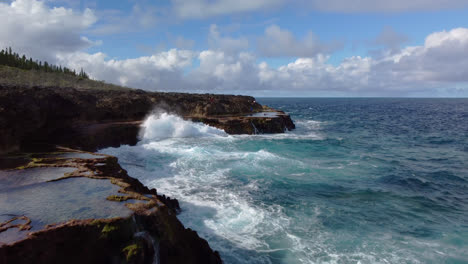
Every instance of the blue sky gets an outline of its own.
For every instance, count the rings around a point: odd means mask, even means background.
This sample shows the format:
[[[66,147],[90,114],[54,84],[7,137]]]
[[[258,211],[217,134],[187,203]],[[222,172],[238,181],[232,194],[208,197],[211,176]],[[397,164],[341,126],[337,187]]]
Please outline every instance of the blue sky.
[[[249,94],[261,96],[431,96],[468,97],[468,21],[468,0],[417,0],[413,1],[349,0],[312,1],[298,0],[183,0],[151,1],[141,0],[103,1],[55,0],[16,0],[0,3],[0,15],[7,18],[7,22],[0,26],[0,44],[38,58],[73,67],[84,68],[93,78],[132,87],[150,90]]]
[[[185,21],[166,21],[160,27],[156,26],[148,29],[140,28],[138,32],[124,32],[113,35],[95,35],[95,37],[103,40],[103,45],[94,47],[90,50],[95,51],[105,50],[110,56],[121,59],[131,58],[149,54],[141,46],[157,49],[159,47],[172,48],[171,37],[182,36],[195,42],[194,48],[201,50],[208,48],[207,37],[208,39],[210,25],[214,24],[226,29],[228,35],[234,37],[246,36],[251,39],[261,35],[267,26],[274,24],[287,29],[300,38],[310,31],[314,32],[321,39],[327,41],[337,40],[343,42],[343,49],[337,50],[333,55],[332,59],[335,63],[340,62],[343,58],[355,55],[367,56],[369,50],[379,48],[379,45],[370,43],[380,34],[384,28],[389,27],[401,34],[407,36],[408,40],[401,44],[410,45],[422,45],[426,36],[434,32],[460,27],[468,27],[468,9],[461,9],[457,10],[428,11],[393,13],[366,13],[348,14],[312,11],[308,12],[302,12],[295,10],[288,10],[275,12],[269,11],[230,16],[225,16],[196,20],[192,19]],[[100,1],[97,5],[101,8],[117,9],[127,15],[132,8],[133,1],[122,1],[117,6],[111,1]],[[133,49],[128,49],[127,45],[132,45]]]

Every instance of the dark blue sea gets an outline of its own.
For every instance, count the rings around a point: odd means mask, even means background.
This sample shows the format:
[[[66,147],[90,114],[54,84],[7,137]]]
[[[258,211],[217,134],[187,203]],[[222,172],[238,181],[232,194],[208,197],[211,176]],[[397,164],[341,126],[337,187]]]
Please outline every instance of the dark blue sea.
[[[258,102],[290,113],[297,126],[296,131],[274,135],[230,136],[220,130],[196,123],[185,121],[178,117],[166,113],[150,116],[145,122],[141,142],[136,146],[124,146],[102,150],[102,152],[117,156],[123,167],[145,184],[179,200],[183,209],[178,219],[209,241],[212,248],[219,251],[226,263],[468,263],[468,99],[396,99],[362,98],[349,99],[331,98],[260,98]]]

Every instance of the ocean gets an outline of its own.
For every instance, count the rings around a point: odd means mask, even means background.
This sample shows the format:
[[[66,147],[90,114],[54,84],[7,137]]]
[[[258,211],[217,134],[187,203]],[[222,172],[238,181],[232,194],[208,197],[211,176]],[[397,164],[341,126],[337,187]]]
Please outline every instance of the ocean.
[[[259,102],[290,114],[298,129],[284,134],[230,136],[220,130],[198,123],[193,123],[166,113],[150,116],[144,123],[145,129],[138,145],[104,149],[99,152],[117,156],[123,168],[146,185],[179,200],[182,210],[178,217],[184,225],[197,231],[221,256],[225,263],[463,263],[468,263],[468,99],[330,98],[259,98]]]

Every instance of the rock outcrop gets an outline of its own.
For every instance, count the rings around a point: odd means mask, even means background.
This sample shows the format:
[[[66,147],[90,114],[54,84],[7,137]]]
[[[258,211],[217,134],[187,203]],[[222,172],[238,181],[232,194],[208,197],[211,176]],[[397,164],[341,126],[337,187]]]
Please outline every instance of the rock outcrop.
[[[157,109],[177,114],[185,118],[203,122],[224,129],[227,133],[240,134],[253,134],[257,131],[261,133],[280,133],[295,127],[288,115],[281,113],[276,117],[248,117],[249,114],[264,111],[263,107],[255,101],[253,97],[245,96],[202,94],[163,93],[129,89],[115,90],[104,90],[78,89],[58,87],[28,87],[0,86],[0,153],[22,150],[28,151],[32,148],[41,148],[45,145],[56,144],[92,151],[104,147],[136,143],[140,123],[152,110]]]
[[[179,206],[178,201],[157,193],[155,189],[150,190],[120,167],[115,157],[84,152],[106,147],[137,143],[140,126],[146,116],[156,109],[179,115],[187,119],[220,128],[231,134],[281,133],[295,128],[288,114],[263,107],[252,97],[246,96],[147,92],[142,90],[122,89],[99,90],[56,87],[0,86],[0,208],[8,213],[0,215],[0,263],[205,263],[212,264],[222,263],[219,253],[213,251],[205,240],[199,237],[195,231],[185,228],[176,217]],[[48,194],[31,200],[31,196],[24,201],[24,194]],[[117,193],[103,196],[107,191],[112,191],[116,185],[120,188]],[[56,145],[68,147],[56,150]],[[64,204],[63,198],[68,198],[68,204]],[[55,212],[55,206],[62,209]],[[47,202],[40,201],[47,198]]]
[[[190,117],[191,120],[200,122],[222,129],[229,134],[257,134],[282,133],[294,129],[295,125],[290,118],[290,116],[281,111],[271,110],[268,112],[261,112],[254,116],[250,115],[232,116],[218,116],[196,117]],[[274,115],[262,116],[262,114],[272,114]]]
[[[22,160],[23,165],[7,172],[13,173],[19,171],[26,174],[23,182],[16,180],[15,185],[27,182],[26,188],[33,188],[37,185],[44,187],[69,180],[74,178],[107,181],[120,188],[119,193],[98,198],[97,203],[102,203],[103,209],[106,203],[117,203],[127,210],[121,210],[118,215],[95,219],[74,219],[82,206],[80,200],[89,195],[92,190],[83,190],[85,197],[67,197],[76,200],[75,206],[59,215],[70,213],[70,220],[44,225],[41,219],[50,218],[50,216],[43,216],[28,205],[24,205],[25,209],[21,208],[6,209],[10,219],[0,223],[0,263],[149,263],[203,263],[212,264],[222,263],[219,254],[211,249],[206,241],[198,236],[195,231],[185,228],[176,217],[176,211],[180,209],[177,200],[157,194],[155,189],[149,189],[137,180],[130,177],[119,165],[115,157],[78,152],[68,149],[62,149],[57,152],[36,154],[24,154],[2,158]],[[34,183],[27,178],[40,174],[40,171],[54,168],[73,168],[72,172],[66,173],[61,177],[53,179],[38,179]],[[21,217],[30,221],[20,225],[11,224],[20,221],[14,215],[16,210],[25,213]],[[14,187],[7,192],[13,197],[18,190]],[[37,193],[37,200],[45,196]],[[81,186],[69,186],[77,189]],[[86,208],[89,214],[92,208]]]

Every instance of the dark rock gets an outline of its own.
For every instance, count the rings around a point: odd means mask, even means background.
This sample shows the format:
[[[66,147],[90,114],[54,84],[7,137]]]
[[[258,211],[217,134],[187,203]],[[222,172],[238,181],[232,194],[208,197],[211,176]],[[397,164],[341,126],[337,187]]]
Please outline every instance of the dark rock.
[[[167,207],[168,207],[172,209],[176,212],[179,212],[181,209],[179,203],[177,199],[173,199],[164,195],[160,196],[159,194],[158,197]]]
[[[156,195],[156,189],[149,189],[136,179],[129,177],[126,171],[122,169],[118,163],[117,158],[105,155],[98,158],[81,159],[72,158],[51,157],[51,153],[43,153],[44,158],[34,154],[37,165],[33,162],[28,164],[28,167],[41,168],[60,166],[71,166],[77,168],[74,173],[70,174],[66,177],[88,177],[96,179],[106,179],[123,188],[119,192],[147,202],[126,205],[132,211],[131,215],[108,219],[70,220],[64,223],[50,225],[41,230],[30,233],[20,240],[5,244],[0,244],[0,263],[123,263],[153,263],[155,257],[159,257],[159,263],[217,264],[222,263],[220,256],[210,248],[206,240],[200,238],[196,232],[185,228],[176,217],[175,210],[180,209],[177,200],[161,195]],[[5,223],[0,223],[0,233],[10,228],[28,227],[32,221],[26,222],[22,225],[13,224],[14,218]],[[29,220],[25,215],[22,219]],[[53,181],[62,181],[62,178]]]
[[[273,117],[258,117],[244,116],[222,117],[214,117],[210,116],[206,117],[198,117],[190,118],[194,121],[201,122],[225,130],[229,134],[257,134],[278,133],[282,133],[296,128],[289,115],[288,115],[283,112],[277,111],[277,115]]]
[[[30,150],[52,144],[58,144],[90,151],[109,146],[118,146],[122,144],[136,144],[139,126],[144,118],[155,109],[177,114],[185,118],[197,119],[208,124],[215,124],[216,119],[220,119],[219,127],[224,129],[229,133],[247,133],[252,134],[252,128],[241,117],[253,112],[262,111],[262,106],[255,102],[255,98],[248,96],[172,93],[147,92],[139,90],[97,90],[85,89],[79,90],[71,88],[55,87],[21,87],[0,85],[0,132],[2,136],[0,140],[0,153],[22,150]],[[262,133],[278,133],[284,130],[283,124],[266,125]],[[230,120],[222,118],[231,116],[239,118]],[[289,118],[286,114],[282,119]]]

